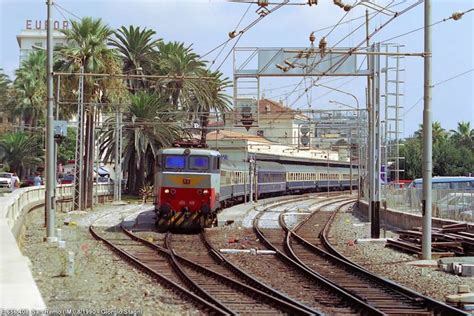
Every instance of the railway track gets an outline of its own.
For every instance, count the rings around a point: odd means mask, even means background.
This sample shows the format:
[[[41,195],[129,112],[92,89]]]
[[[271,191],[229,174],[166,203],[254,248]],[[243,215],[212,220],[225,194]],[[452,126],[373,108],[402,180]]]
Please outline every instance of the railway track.
[[[311,315],[318,314],[318,312],[290,299],[254,280],[239,269],[229,270],[219,265],[220,261],[209,254],[204,238],[201,243],[196,242],[200,235],[175,235],[167,234],[163,241],[158,238],[158,243],[164,241],[165,247],[158,245],[155,240],[151,241],[139,231],[135,233],[125,227],[117,226],[112,229],[101,229],[90,225],[90,232],[95,238],[103,241],[123,258],[141,270],[156,278],[161,283],[179,294],[187,301],[191,301],[201,310],[207,314],[231,315],[242,314],[273,314]],[[176,253],[176,249],[182,254],[186,254],[185,249],[191,245],[191,249],[197,250],[199,260],[191,260]],[[172,240],[172,236],[180,236],[184,238],[183,243]],[[236,274],[247,281],[245,282],[237,281]],[[249,283],[263,289],[263,291],[253,287]],[[196,248],[200,243],[202,248]],[[190,253],[196,254],[196,250]],[[214,270],[210,269],[211,265]]]
[[[184,299],[189,302],[199,310],[208,314],[225,315],[229,313],[192,292],[186,286],[174,272],[166,254],[157,252],[152,249],[145,247],[141,241],[132,239],[126,234],[122,227],[116,227],[115,231],[110,231],[110,229],[100,229],[91,225],[88,230],[95,239],[103,241],[113,251],[126,261],[143,272],[154,278],[162,285],[170,289]]]
[[[292,229],[286,225],[283,212],[280,216],[280,224],[285,231],[284,248],[293,259],[306,268],[323,277],[332,283],[371,305],[381,313],[392,315],[431,315],[435,314],[452,315],[466,315],[466,313],[447,305],[424,296],[373,274],[358,265],[354,264],[340,254],[330,245],[327,235],[328,230],[336,212],[349,202],[346,202],[338,205],[336,210],[330,211],[323,210],[335,202],[320,206],[319,211],[314,212]]]
[[[244,276],[244,281],[236,280],[235,273],[216,262],[215,257],[211,256],[207,247],[204,235],[186,235],[168,234],[165,242],[166,246],[170,251],[177,269],[181,271],[182,277],[195,287],[199,287],[203,290],[222,303],[228,310],[231,314],[256,314],[260,315],[269,314],[269,315],[285,313],[296,314],[317,314],[318,312],[307,308],[295,301],[291,301],[287,298],[280,298],[273,296],[275,291],[270,291],[270,294],[248,285],[245,281],[255,284],[257,281],[248,276]]]
[[[273,287],[279,288],[290,296],[308,305],[318,309],[327,314],[360,314],[383,315],[380,312],[356,297],[344,290],[292,259],[285,253],[284,248],[285,232],[281,229],[276,229],[262,228],[260,221],[265,212],[261,212],[254,220],[254,231],[260,241],[270,249],[276,251],[277,255],[271,258],[267,257],[259,258],[260,265],[273,267],[269,274],[264,275]],[[261,275],[263,271],[255,271]]]

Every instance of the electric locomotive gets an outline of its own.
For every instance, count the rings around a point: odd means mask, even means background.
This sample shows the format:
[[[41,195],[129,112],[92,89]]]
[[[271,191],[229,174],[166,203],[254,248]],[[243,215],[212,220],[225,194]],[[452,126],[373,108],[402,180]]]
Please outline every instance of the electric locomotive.
[[[219,152],[205,149],[183,148],[170,148],[160,150],[157,157],[157,172],[155,178],[155,210],[157,217],[157,227],[162,228],[178,227],[182,229],[192,229],[210,226],[215,218],[216,211],[219,206],[220,182],[220,163],[221,157]]]

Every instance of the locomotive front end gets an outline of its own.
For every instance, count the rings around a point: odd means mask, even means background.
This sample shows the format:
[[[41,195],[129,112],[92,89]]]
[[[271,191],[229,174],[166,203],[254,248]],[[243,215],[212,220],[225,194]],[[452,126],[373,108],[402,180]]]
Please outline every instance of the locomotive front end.
[[[157,217],[157,227],[165,230],[172,228],[185,230],[190,229],[198,229],[212,225],[218,205],[220,170],[220,156],[218,152],[204,149],[174,148],[161,150],[158,159],[158,169],[156,177],[157,188],[155,204],[155,210]]]

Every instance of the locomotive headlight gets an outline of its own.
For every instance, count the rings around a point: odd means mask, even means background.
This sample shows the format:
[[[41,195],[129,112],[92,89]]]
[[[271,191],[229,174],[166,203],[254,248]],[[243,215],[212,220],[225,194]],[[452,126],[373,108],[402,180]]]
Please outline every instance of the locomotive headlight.
[[[206,188],[204,191],[203,189],[203,194],[205,195],[209,194],[209,192]]]
[[[164,192],[165,194],[169,194],[170,192],[170,190],[169,189],[165,189]]]

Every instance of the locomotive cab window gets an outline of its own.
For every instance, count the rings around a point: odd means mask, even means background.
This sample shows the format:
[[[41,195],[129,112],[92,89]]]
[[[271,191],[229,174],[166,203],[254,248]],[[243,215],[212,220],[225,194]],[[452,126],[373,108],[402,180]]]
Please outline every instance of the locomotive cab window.
[[[189,168],[193,170],[208,170],[209,168],[209,157],[205,156],[189,156]]]
[[[177,155],[166,155],[164,161],[165,159],[165,169],[184,169],[186,165],[186,158],[185,156]]]

